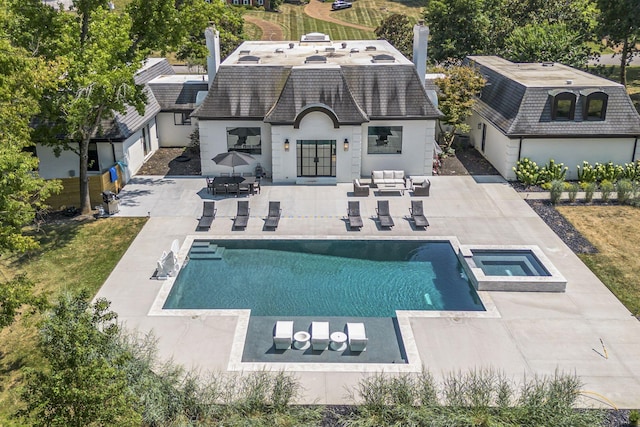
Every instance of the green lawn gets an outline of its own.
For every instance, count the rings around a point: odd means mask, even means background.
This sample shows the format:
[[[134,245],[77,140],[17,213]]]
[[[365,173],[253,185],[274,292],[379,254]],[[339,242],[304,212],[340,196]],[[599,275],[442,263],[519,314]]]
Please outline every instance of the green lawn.
[[[304,13],[304,5],[283,4],[280,8],[280,13],[256,11],[250,11],[246,14],[252,15],[258,18],[275,23],[281,27],[283,31],[284,40],[299,40],[301,35],[313,32],[319,32],[330,35],[333,40],[366,40],[375,38],[373,32],[365,31],[311,18]]]
[[[42,246],[39,250],[20,256],[3,256],[0,260],[0,276],[3,280],[24,272],[36,285],[36,292],[47,295],[52,302],[64,290],[76,291],[84,289],[94,296],[146,222],[148,218],[108,218],[95,221],[78,222],[73,220],[63,224],[42,227],[41,231],[35,233]],[[12,325],[0,331],[0,427],[19,425],[9,418],[18,407],[21,369],[39,363],[35,347],[38,316],[25,315]]]
[[[374,28],[378,27],[383,19],[395,13],[401,14],[406,16],[413,22],[417,22],[422,16],[422,5],[417,1],[411,1],[405,2],[385,0],[357,0],[353,2],[353,8],[340,11],[339,19],[349,22]]]

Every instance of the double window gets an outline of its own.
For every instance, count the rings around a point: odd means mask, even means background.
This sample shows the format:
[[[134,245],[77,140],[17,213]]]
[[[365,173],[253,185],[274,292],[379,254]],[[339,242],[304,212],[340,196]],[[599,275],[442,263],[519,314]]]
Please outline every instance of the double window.
[[[370,126],[368,129],[368,154],[402,154],[402,126]]]
[[[586,121],[600,121],[605,119],[608,99],[607,94],[598,89],[585,89],[580,91],[580,96],[582,112],[582,116],[577,116]],[[575,92],[557,89],[549,92],[551,99],[551,119],[554,121],[571,121],[575,119],[577,96]]]
[[[180,113],[175,111],[174,116],[174,124],[177,125],[191,125],[191,120],[190,113],[186,113],[184,112]]]
[[[228,151],[238,151],[250,154],[261,154],[261,127],[229,127],[226,129],[227,133],[227,145]]]

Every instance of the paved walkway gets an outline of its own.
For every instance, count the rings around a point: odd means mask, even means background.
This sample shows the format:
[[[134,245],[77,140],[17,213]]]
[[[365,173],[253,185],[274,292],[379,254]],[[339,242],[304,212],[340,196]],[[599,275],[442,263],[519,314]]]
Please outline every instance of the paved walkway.
[[[348,200],[354,200],[350,183],[331,186],[263,186],[262,194],[249,197],[252,216],[246,231],[230,231],[237,199],[216,197],[218,212],[210,232],[194,232],[204,199],[213,198],[206,192],[204,178],[135,177],[121,192],[121,216],[151,216],[149,220],[98,293],[112,301],[114,309],[128,326],[145,332],[153,330],[159,341],[160,354],[192,368],[221,371],[247,371],[256,367],[242,364],[237,355],[241,354],[248,318],[245,311],[214,312],[210,311],[163,312],[156,299],[159,293],[167,293],[166,282],[151,279],[158,258],[175,238],[182,243],[193,236],[259,238],[307,237],[312,238],[430,238],[437,239],[455,236],[461,244],[482,244],[537,245],[568,281],[566,293],[491,292],[482,297],[491,310],[483,315],[450,312],[406,313],[398,317],[410,360],[418,361],[438,377],[449,372],[492,366],[515,380],[535,375],[552,375],[558,370],[579,375],[584,383],[584,389],[602,396],[622,408],[640,407],[640,324],[528,206],[510,186],[498,179],[478,183],[470,176],[432,177],[431,197],[423,198],[430,226],[426,231],[414,231],[406,217],[412,199],[411,194],[359,197],[365,224],[361,232],[349,232],[343,219]],[[295,373],[305,390],[300,402],[337,404],[345,403],[346,389],[353,387],[367,371],[392,372],[391,365],[370,367],[354,364],[347,368],[323,364],[273,364],[265,369],[283,369]],[[376,202],[381,199],[389,200],[396,227],[391,230],[379,230],[374,219]],[[262,231],[269,199],[282,201],[283,217],[276,231]],[[607,358],[602,350],[601,338],[607,349]],[[586,399],[584,405],[594,404],[596,400]]]
[[[268,41],[280,41],[284,40],[282,28],[278,25],[272,22],[261,19],[254,16],[245,14],[243,16],[244,20],[257,26],[261,29],[262,33],[261,40]]]

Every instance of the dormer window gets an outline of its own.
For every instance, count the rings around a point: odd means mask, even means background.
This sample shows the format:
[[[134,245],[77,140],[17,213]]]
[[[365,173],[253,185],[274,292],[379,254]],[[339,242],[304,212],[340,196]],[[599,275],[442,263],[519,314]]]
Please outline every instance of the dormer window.
[[[583,119],[586,121],[600,121],[605,120],[608,99],[608,95],[600,90],[596,89],[589,89],[581,91],[583,102]]]
[[[548,93],[552,98],[552,103],[551,118],[555,121],[569,121],[574,119],[575,113],[576,95],[572,92],[560,90],[553,90]]]

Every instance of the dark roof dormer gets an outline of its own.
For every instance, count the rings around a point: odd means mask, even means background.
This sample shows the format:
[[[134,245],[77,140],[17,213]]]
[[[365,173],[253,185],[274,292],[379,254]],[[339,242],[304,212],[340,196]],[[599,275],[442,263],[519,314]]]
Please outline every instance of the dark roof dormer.
[[[584,89],[580,91],[581,98],[582,102],[583,120],[588,121],[601,121],[605,120],[608,101],[608,94],[601,89]]]
[[[576,95],[573,91],[562,89],[555,89],[548,92],[551,99],[551,119],[554,121],[574,121],[576,104]]]

